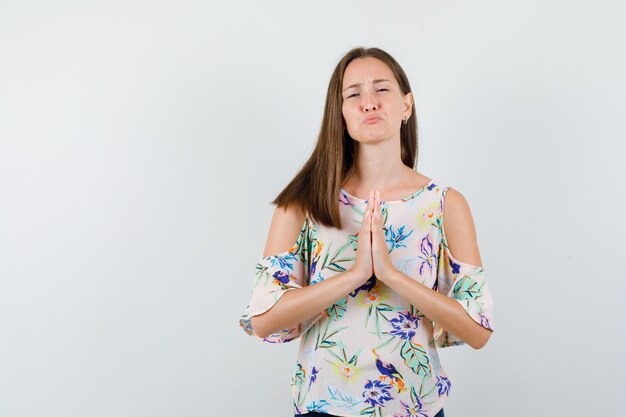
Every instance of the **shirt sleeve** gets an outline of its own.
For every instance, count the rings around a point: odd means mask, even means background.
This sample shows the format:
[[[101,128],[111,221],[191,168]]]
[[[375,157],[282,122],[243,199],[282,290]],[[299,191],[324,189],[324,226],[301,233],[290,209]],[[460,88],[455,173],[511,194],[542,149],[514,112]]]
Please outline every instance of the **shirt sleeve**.
[[[493,332],[493,298],[486,280],[486,273],[484,267],[461,262],[454,257],[449,249],[443,228],[443,219],[441,219],[440,224],[442,234],[439,248],[438,265],[436,284],[436,290],[457,301],[474,321],[483,327]],[[441,348],[466,344],[463,340],[450,333],[435,322],[433,326],[433,334],[435,345]]]
[[[457,300],[471,318],[483,327],[493,332],[493,299],[487,283],[485,269],[481,266],[476,266],[456,260],[452,255],[446,245],[442,243],[440,247],[439,262],[437,277],[437,290],[451,298]],[[438,323],[434,323],[433,332],[435,345],[440,348],[465,344],[464,341],[441,327]]]
[[[259,338],[253,331],[251,325],[251,318],[267,311],[288,291],[309,285],[309,223],[307,218],[303,225],[297,240],[290,249],[281,253],[259,258],[256,265],[256,276],[253,282],[249,303],[239,321],[240,325],[247,334]],[[264,338],[259,339],[272,343],[284,343],[295,339],[306,332],[323,314],[323,312],[295,326],[280,330]]]

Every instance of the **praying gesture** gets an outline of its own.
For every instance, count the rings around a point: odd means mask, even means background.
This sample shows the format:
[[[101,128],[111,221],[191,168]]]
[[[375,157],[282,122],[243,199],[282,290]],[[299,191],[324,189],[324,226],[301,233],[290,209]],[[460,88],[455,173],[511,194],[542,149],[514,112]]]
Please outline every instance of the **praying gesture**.
[[[369,195],[365,211],[363,217],[361,229],[359,233],[356,258],[352,271],[358,274],[366,282],[372,275],[384,282],[386,278],[395,268],[389,256],[383,227],[382,208],[379,191],[372,190]]]

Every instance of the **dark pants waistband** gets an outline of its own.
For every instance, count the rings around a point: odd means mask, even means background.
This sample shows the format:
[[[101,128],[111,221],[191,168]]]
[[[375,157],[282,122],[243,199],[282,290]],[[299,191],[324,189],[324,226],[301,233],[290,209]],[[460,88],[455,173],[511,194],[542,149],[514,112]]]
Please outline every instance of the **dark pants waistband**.
[[[295,414],[294,417],[342,417],[329,414],[321,413],[313,411],[305,414]],[[445,417],[444,411],[443,407],[434,417]]]

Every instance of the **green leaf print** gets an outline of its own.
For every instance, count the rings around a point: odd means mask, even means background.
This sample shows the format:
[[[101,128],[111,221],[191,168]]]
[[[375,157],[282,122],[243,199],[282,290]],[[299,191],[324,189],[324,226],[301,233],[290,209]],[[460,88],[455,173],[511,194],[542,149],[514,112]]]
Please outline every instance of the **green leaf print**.
[[[388,207],[386,203],[382,205],[382,221],[384,229],[385,227],[386,226],[389,214],[388,213]]]
[[[347,297],[344,298],[332,305],[327,309],[327,313],[331,320],[335,320],[336,321],[343,317],[346,311],[347,307]]]
[[[326,269],[328,269],[335,272],[341,273],[346,271],[346,268],[345,268],[337,263],[338,262],[333,262],[326,266]]]
[[[327,386],[328,397],[336,406],[344,408],[350,408],[354,407],[363,401],[331,385]]]
[[[343,342],[339,341],[341,342],[336,342],[336,347],[341,349],[341,355],[337,354],[331,349],[328,350],[328,353],[335,357],[340,363],[344,363],[350,365],[356,365],[358,360],[358,356],[362,349],[360,349],[357,353],[352,356],[350,360],[347,359],[347,356]],[[333,362],[326,359],[329,363],[333,364]]]
[[[410,395],[411,399],[413,403],[413,404],[417,404],[419,400],[419,398],[415,390],[415,387],[413,386],[411,386]]]
[[[304,385],[306,381],[306,372],[302,366],[298,361],[297,363],[297,367],[293,374],[291,382],[292,388],[292,394],[296,388],[298,393],[297,398],[296,405],[301,406],[305,400],[308,393],[308,389],[305,393],[303,398],[302,394],[302,390]]]
[[[401,355],[404,359],[407,366],[413,370],[416,374],[429,377],[433,374],[428,356],[423,346],[413,342],[410,338],[404,342],[401,351]]]
[[[356,251],[358,246],[358,237],[355,233],[355,235],[349,235],[348,238],[348,243],[352,248],[352,249]]]
[[[330,248],[332,247],[332,242],[333,244],[332,240],[328,246],[324,259],[321,264],[320,271],[324,269],[327,263],[330,252]]]
[[[424,394],[423,392],[424,384],[432,381],[428,379],[421,379],[419,389],[419,393],[416,393],[415,386],[411,385],[411,396],[412,405],[416,406],[420,403],[425,405],[429,405],[438,400],[438,395],[434,396],[432,400],[428,401],[426,399],[433,394],[437,394],[436,390],[438,387],[436,383],[433,383],[431,390]]]
[[[294,373],[293,378],[293,383],[298,386],[302,385],[305,382],[306,378],[306,374],[301,364],[297,362],[297,368]]]
[[[321,265],[321,270],[326,269],[341,273],[347,270],[340,264],[342,263],[351,261],[356,258],[338,258],[345,250],[351,246],[349,242],[343,245],[331,256],[330,248],[332,245],[332,241],[327,250],[324,260]]]
[[[393,352],[402,341],[396,337],[392,336],[390,336],[382,343],[375,347],[375,350],[380,350],[380,349],[388,344],[393,341],[397,341],[398,342],[392,351]]]
[[[365,408],[360,411],[360,415],[374,416],[376,412],[376,409],[372,406]]]
[[[335,341],[330,340],[333,336],[342,330],[346,329],[348,326],[341,327],[329,333],[329,329],[332,322],[332,320],[328,320],[325,327],[323,331],[318,334],[316,341],[315,350],[319,348],[330,348],[336,345]]]
[[[398,310],[398,308],[395,308],[385,303],[380,303],[377,308],[378,311],[391,311]],[[385,318],[388,322],[389,320]]]
[[[336,342],[329,340],[323,340],[319,345],[320,348],[331,348],[335,346],[336,344]]]
[[[367,329],[370,317],[373,316],[374,318],[374,329],[371,333],[376,335],[380,341],[382,339],[382,333],[380,324],[381,318],[388,322],[390,320],[382,313],[396,310],[399,308],[395,308],[385,303],[381,303],[377,305],[370,305],[366,316],[365,327]]]
[[[434,393],[437,388],[437,384],[433,384],[432,388],[427,392],[423,394],[420,394],[423,401],[427,404],[431,404],[433,402],[427,402],[424,400],[430,396],[430,395]],[[421,389],[420,390],[421,392]]]
[[[483,293],[482,285],[467,276],[465,276],[455,283],[453,294],[453,298],[460,300],[475,300],[481,297]]]

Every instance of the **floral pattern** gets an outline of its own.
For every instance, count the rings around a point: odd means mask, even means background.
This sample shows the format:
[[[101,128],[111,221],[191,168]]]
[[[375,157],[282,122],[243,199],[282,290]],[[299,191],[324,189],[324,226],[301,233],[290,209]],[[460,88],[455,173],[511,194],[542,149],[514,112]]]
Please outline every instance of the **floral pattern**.
[[[412,416],[431,417],[439,411],[450,394],[452,384],[440,362],[437,349],[466,343],[432,321],[381,281],[372,278],[308,320],[261,339],[270,343],[283,343],[299,339],[300,350],[291,379],[291,389],[294,412],[301,415],[311,411],[347,416]],[[440,292],[457,301],[475,322],[493,332],[493,301],[487,282],[484,268],[459,261],[450,253],[443,226],[443,210],[447,188],[432,180],[416,192],[400,200],[382,202],[385,237],[391,260],[400,271],[428,287]],[[348,270],[354,263],[363,213],[367,202],[341,190],[338,202],[344,226],[342,230],[317,225],[310,219],[305,219],[297,240],[288,251],[258,259],[249,304],[238,322],[245,332],[256,337],[250,322],[251,318],[268,310],[288,291],[317,283]]]

